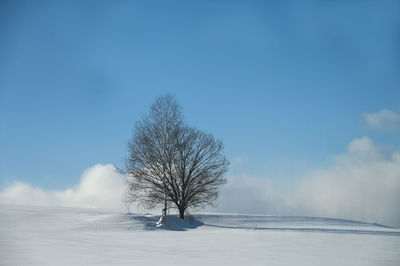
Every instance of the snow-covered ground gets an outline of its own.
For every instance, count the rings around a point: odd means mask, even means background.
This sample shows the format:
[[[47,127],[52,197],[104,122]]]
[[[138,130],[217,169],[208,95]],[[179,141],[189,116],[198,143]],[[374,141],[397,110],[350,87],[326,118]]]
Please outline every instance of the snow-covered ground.
[[[337,265],[400,265],[400,230],[379,225],[344,220],[320,218],[208,214],[195,215],[190,221],[182,222],[173,216],[169,216],[169,225],[165,228],[155,228],[158,216],[127,214],[101,210],[68,208],[19,206],[0,206],[0,265],[159,265]]]

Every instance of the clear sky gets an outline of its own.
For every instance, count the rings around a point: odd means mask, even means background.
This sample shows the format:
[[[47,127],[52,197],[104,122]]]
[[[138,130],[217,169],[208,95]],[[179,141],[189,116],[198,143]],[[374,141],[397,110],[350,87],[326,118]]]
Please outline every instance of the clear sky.
[[[233,165],[230,175],[237,171],[260,177],[266,176],[278,184],[289,183],[309,170],[329,164],[332,155],[343,153],[353,139],[367,136],[388,149],[398,149],[400,145],[399,130],[375,130],[366,124],[365,115],[389,109],[395,122],[400,109],[400,1],[11,1],[1,0],[0,6],[0,188],[17,180],[47,189],[63,189],[77,184],[83,171],[98,163],[119,165],[126,154],[126,145],[135,122],[143,116],[157,96],[167,93],[173,94],[183,107],[187,122],[213,134],[224,141],[227,155]]]

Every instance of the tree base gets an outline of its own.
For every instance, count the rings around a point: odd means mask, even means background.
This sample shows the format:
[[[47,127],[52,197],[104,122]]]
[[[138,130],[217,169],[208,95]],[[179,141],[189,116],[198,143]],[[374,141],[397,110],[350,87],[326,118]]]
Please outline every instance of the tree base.
[[[161,215],[160,219],[159,220],[156,224],[158,226],[167,224],[166,223],[166,216],[165,215]]]

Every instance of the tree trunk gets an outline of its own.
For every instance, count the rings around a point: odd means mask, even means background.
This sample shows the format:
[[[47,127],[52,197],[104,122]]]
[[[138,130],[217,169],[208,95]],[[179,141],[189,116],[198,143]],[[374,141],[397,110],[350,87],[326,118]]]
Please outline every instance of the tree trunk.
[[[179,217],[182,219],[184,219],[185,208],[179,208]]]
[[[168,209],[167,202],[165,199],[164,203],[164,207],[162,211],[162,214],[165,218],[167,214],[167,207]]]

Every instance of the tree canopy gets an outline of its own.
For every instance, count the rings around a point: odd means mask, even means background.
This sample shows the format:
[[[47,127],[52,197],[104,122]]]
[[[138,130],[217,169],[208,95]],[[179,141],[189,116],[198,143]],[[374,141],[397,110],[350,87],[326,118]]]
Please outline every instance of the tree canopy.
[[[189,208],[200,207],[213,204],[217,198],[220,186],[226,183],[224,176],[228,168],[229,163],[224,154],[222,141],[215,139],[212,135],[190,126],[185,123],[181,107],[171,95],[160,96],[151,107],[149,114],[136,124],[133,134],[128,146],[129,154],[125,164],[124,171],[127,177],[128,191],[128,201],[138,201],[147,208],[153,208],[164,204],[164,211],[168,205],[175,206],[179,211],[179,215],[183,220],[185,211]]]

